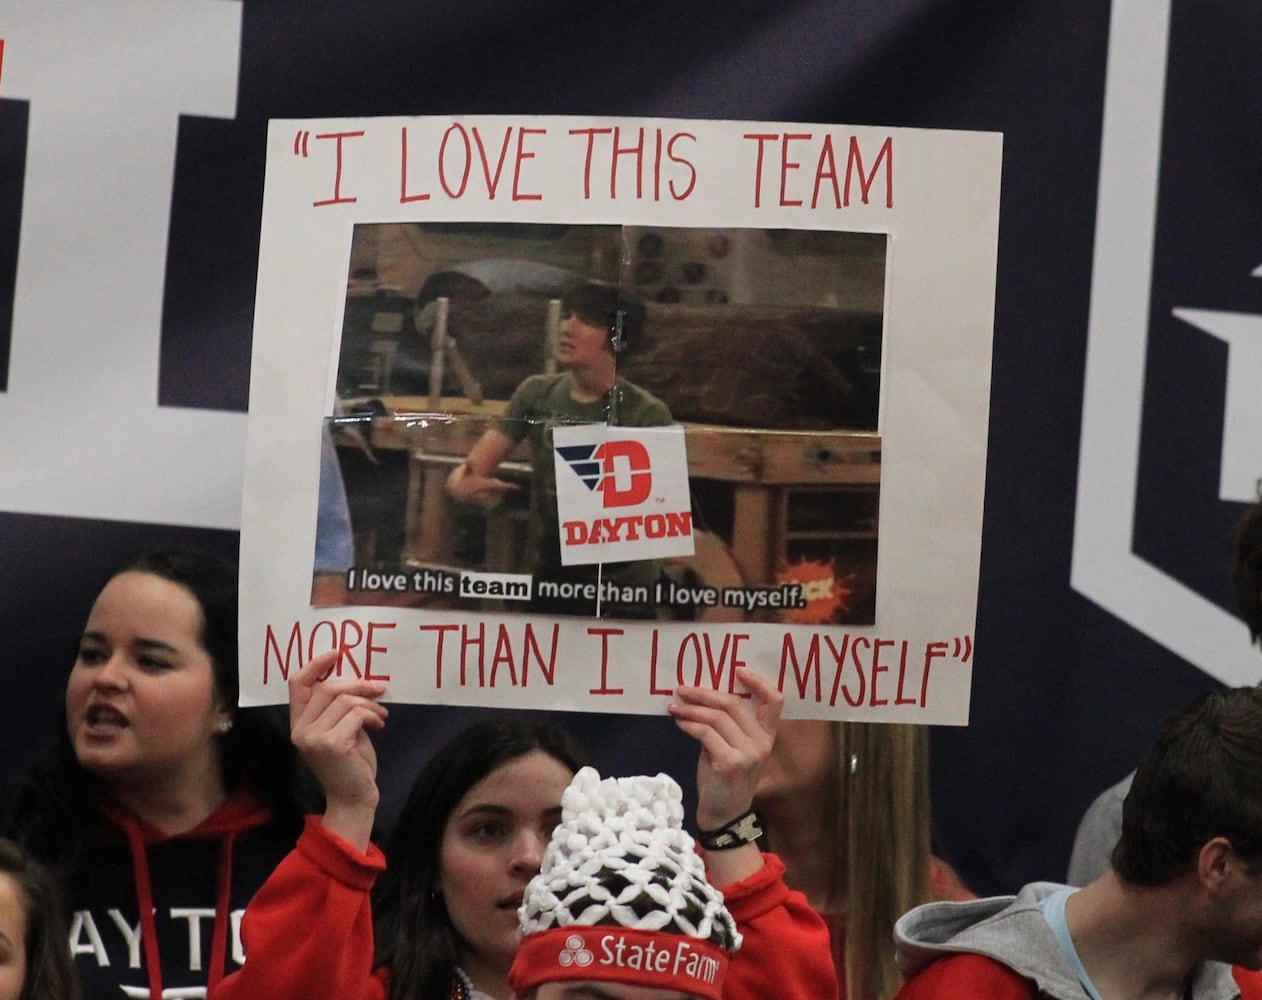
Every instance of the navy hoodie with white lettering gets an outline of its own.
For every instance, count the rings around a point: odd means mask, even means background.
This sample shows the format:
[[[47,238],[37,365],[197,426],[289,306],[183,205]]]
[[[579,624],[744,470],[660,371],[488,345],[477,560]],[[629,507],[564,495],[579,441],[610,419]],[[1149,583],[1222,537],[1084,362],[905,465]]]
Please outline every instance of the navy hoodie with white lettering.
[[[282,829],[261,799],[247,788],[234,793],[219,809],[195,828],[171,837],[114,802],[103,802],[98,811],[101,826],[91,848],[85,877],[66,900],[71,920],[70,943],[82,984],[84,1000],[144,999],[200,1000],[243,961],[239,936],[241,916],[250,899],[294,844],[296,831]]]

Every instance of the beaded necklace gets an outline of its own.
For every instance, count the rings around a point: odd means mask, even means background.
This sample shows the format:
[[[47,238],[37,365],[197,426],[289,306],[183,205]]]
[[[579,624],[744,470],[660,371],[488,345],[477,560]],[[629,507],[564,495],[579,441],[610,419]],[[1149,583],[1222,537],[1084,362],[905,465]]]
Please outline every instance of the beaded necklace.
[[[449,1000],[471,1000],[473,989],[472,983],[462,968],[456,966],[449,994]]]

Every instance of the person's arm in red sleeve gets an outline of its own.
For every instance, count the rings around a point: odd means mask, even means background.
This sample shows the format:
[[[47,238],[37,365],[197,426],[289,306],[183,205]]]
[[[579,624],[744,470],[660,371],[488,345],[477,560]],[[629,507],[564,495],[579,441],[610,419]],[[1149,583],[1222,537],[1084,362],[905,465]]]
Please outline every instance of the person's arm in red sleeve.
[[[839,994],[827,926],[801,893],[790,890],[783,881],[784,865],[776,855],[762,854],[752,840],[727,849],[704,852],[709,879],[720,890],[745,942],[729,964],[723,992],[724,1000],[836,1000]],[[681,729],[700,742],[697,776],[698,798],[696,821],[701,830],[719,830],[743,816],[751,807],[759,773],[770,755],[784,698],[768,680],[748,669],[737,674],[748,696],[696,687],[679,688],[669,710]]]
[[[208,1000],[308,1000],[312,997],[337,997],[341,1000],[380,1000],[386,993],[372,969],[374,945],[370,892],[378,872],[384,869],[384,857],[369,840],[380,795],[376,783],[376,755],[367,731],[383,728],[387,712],[378,700],[385,695],[384,683],[334,675],[340,652],[334,651],[313,658],[289,680],[291,739],[325,791],[326,809],[321,817],[309,817],[296,845],[251,900],[243,918],[241,934],[246,960],[242,968],[225,979]]]
[[[370,892],[378,873],[385,868],[385,859],[374,844],[363,853],[322,825],[321,817],[311,816],[295,846],[251,900],[242,919],[241,936],[246,958],[244,966],[224,979],[208,1000],[308,1000],[312,997],[337,997],[341,1000],[384,1000],[386,993],[380,977],[373,976],[372,963],[374,948]]]
[[[719,887],[743,937],[743,945],[730,964],[723,988],[724,1000],[759,1000],[772,996],[780,1000],[837,1000],[839,988],[831,956],[829,930],[821,917],[810,907],[804,895],[788,888],[783,879],[784,865],[775,854],[762,854],[763,865],[757,872],[735,883]]]

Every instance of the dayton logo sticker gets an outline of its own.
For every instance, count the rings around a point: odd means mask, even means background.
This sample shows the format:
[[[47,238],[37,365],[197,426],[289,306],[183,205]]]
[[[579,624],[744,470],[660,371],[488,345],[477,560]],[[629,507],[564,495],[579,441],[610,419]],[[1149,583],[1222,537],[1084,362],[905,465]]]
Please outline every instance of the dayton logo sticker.
[[[555,428],[553,438],[562,565],[572,565],[660,558],[694,553],[684,430],[680,427],[628,428],[596,424]]]
[[[584,444],[556,448],[557,455],[564,460],[587,487],[601,492],[603,508],[623,507],[640,504],[648,499],[652,486],[651,462],[647,447],[639,441],[629,439],[605,440],[598,444]],[[619,482],[619,471],[625,481],[625,486]]]

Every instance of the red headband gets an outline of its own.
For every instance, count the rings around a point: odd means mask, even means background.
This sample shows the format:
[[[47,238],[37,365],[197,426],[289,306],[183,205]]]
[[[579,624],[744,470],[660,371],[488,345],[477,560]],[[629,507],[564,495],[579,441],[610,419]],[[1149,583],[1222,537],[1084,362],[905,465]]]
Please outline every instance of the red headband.
[[[722,984],[728,961],[726,951],[708,941],[666,931],[650,931],[611,926],[570,925],[529,934],[522,938],[509,974],[509,983],[519,995],[544,983],[564,981],[601,981],[674,990],[710,1000],[721,1000]]]

